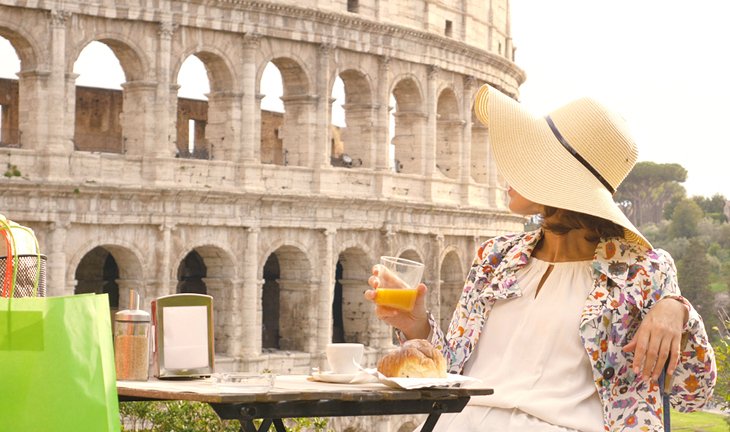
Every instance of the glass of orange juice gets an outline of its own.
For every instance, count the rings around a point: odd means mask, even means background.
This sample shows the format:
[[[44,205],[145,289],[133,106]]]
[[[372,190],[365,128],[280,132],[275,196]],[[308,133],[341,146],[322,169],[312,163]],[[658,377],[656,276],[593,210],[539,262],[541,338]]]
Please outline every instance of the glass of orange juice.
[[[407,311],[411,311],[414,307],[417,295],[416,287],[420,283],[423,273],[424,265],[418,262],[402,258],[389,256],[381,256],[380,260],[381,270],[385,272],[379,276],[381,285],[376,290],[375,303],[384,306]]]

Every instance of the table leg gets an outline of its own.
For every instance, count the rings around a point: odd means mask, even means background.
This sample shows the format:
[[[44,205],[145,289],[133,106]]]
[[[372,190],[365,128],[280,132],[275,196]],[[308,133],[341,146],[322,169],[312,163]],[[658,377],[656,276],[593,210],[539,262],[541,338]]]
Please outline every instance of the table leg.
[[[440,403],[436,402],[432,405],[432,409],[427,418],[422,428],[421,427],[421,432],[431,432],[434,428],[440,416],[444,411],[444,410]]]
[[[241,427],[241,432],[267,432],[272,424],[272,422],[277,432],[287,432],[286,428],[283,423],[282,419],[270,419],[266,418],[268,419],[263,419],[261,424],[257,430],[252,420],[239,420]]]
[[[283,423],[282,419],[275,419],[274,418],[273,423],[277,432],[286,432],[286,429]]]
[[[239,422],[241,426],[241,432],[258,432],[252,420],[239,420]]]

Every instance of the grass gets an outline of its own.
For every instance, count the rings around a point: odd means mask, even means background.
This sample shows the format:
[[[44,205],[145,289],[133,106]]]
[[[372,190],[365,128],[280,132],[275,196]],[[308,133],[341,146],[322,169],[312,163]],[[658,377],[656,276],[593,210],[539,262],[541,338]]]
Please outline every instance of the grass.
[[[708,412],[680,413],[673,410],[671,414],[671,428],[673,432],[730,432],[730,425],[725,421],[726,415],[718,414]]]
[[[710,283],[710,290],[714,293],[718,293],[725,292],[728,290],[728,286],[726,283],[720,282]]]

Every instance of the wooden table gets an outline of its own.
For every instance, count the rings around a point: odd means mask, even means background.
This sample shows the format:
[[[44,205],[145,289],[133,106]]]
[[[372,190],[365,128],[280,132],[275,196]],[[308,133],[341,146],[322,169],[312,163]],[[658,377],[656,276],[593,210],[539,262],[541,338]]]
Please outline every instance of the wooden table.
[[[442,413],[460,412],[472,396],[493,394],[493,390],[486,388],[432,388],[412,390],[393,389],[380,383],[352,384],[333,384],[309,381],[304,375],[294,376],[277,376],[274,387],[268,390],[239,391],[221,390],[214,384],[203,380],[187,381],[152,380],[144,382],[119,381],[117,385],[120,402],[129,401],[147,401],[188,400],[208,403],[222,420],[239,420],[243,432],[256,432],[255,419],[264,420],[257,431],[267,431],[273,423],[277,432],[286,432],[282,418],[420,414],[429,414],[422,432],[431,432]]]

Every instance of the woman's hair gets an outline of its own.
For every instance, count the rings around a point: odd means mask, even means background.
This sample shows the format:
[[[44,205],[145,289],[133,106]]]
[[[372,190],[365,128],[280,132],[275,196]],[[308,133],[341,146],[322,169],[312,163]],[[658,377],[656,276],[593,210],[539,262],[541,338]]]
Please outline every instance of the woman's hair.
[[[602,238],[617,237],[623,237],[624,231],[623,227],[609,220],[595,216],[564,209],[557,208],[548,206],[544,206],[543,220],[542,225],[543,229],[559,234],[565,234],[574,229],[587,229],[590,233],[585,240],[593,241],[597,241]]]

